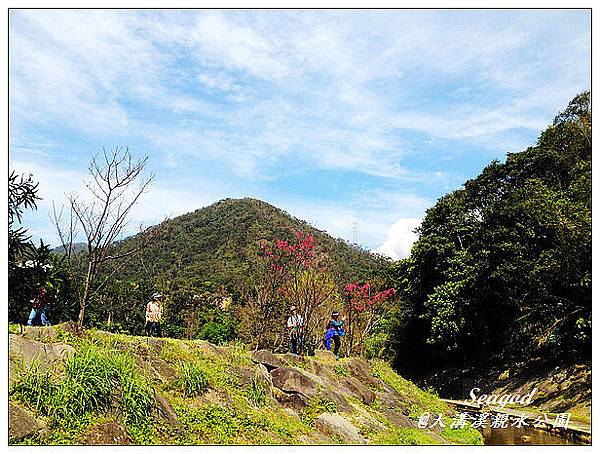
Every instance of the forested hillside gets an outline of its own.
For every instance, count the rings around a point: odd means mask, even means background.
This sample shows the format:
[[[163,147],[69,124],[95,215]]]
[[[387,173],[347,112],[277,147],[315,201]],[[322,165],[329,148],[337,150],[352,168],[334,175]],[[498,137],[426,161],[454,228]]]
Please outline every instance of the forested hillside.
[[[400,370],[412,373],[442,368],[449,365],[524,358],[537,356],[552,360],[588,358],[591,347],[591,206],[592,163],[590,94],[584,93],[575,98],[569,105],[540,136],[536,145],[520,153],[509,154],[505,163],[494,161],[475,178],[466,182],[463,187],[441,198],[426,214],[410,257],[394,265],[397,286],[402,290],[402,301],[397,314],[394,345]]]
[[[317,253],[328,261],[327,272],[340,286],[355,280],[372,278],[389,264],[388,260],[340,239],[336,239],[277,208],[265,202],[249,198],[223,200],[209,206],[164,222],[147,232],[125,240],[116,246],[114,254],[134,248],[134,243],[144,241],[149,234],[153,238],[141,253],[111,277],[104,290],[103,304],[95,304],[89,311],[90,320],[98,325],[108,320],[121,324],[129,333],[142,331],[144,305],[152,291],[158,291],[168,296],[168,316],[165,323],[168,334],[179,336],[195,331],[207,323],[216,323],[227,332],[225,337],[233,336],[234,326],[241,320],[233,319],[235,310],[219,310],[212,302],[230,295],[234,305],[243,304],[255,290],[260,264],[260,242],[279,240],[292,241],[296,232],[313,235]],[[110,275],[115,270],[108,268],[105,275]]]

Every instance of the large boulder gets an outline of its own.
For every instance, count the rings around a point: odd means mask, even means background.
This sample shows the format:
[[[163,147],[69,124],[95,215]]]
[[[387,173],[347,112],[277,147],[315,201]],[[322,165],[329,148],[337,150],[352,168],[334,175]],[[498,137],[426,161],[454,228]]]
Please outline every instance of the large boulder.
[[[162,359],[148,355],[147,352],[142,351],[142,354],[135,353],[132,351],[125,348],[122,350],[129,353],[133,358],[138,368],[148,374],[152,379],[161,381],[165,383],[169,382],[177,378],[177,373],[171,365]]]
[[[9,382],[12,384],[16,379],[16,372],[19,370],[24,370],[34,362],[38,363],[41,370],[49,370],[55,372],[60,375],[64,369],[64,360],[69,355],[75,353],[75,349],[70,345],[62,343],[46,344],[14,334],[9,334],[9,359],[11,364],[9,367]]]
[[[310,403],[309,398],[301,394],[293,393],[287,393],[277,389],[278,388],[274,388],[274,396],[277,402],[284,408],[288,409],[292,409],[296,411],[300,411],[304,409],[311,404]]]
[[[274,355],[271,351],[267,350],[257,350],[252,353],[252,361],[256,363],[263,364],[268,370],[272,370],[277,368],[284,367],[285,365],[282,360]]]
[[[9,444],[17,443],[18,442],[41,433],[47,429],[44,426],[25,410],[12,402],[9,402],[9,423],[8,432]]]
[[[375,393],[368,388],[355,378],[353,377],[344,377],[340,379],[340,385],[348,391],[352,395],[361,399],[362,402],[367,405],[371,404],[375,400],[376,396]]]
[[[344,397],[339,393],[335,391],[331,390],[326,390],[328,391],[323,392],[323,397],[328,400],[334,402],[336,406],[336,411],[340,412],[344,412],[351,413],[352,411],[352,407]]]
[[[61,333],[63,332],[79,336],[83,334],[83,329],[74,322],[70,321],[58,325],[48,326],[32,326],[20,325],[20,335],[30,339],[48,343],[51,342],[58,342]]]
[[[373,372],[371,366],[365,361],[359,358],[352,357],[345,361],[345,365],[352,376],[356,378],[364,384],[371,386],[375,388],[383,388],[383,382],[379,379],[373,376]]]
[[[227,354],[227,349],[223,347],[220,347],[209,342],[205,340],[196,340],[195,343],[199,348],[202,352],[208,356],[214,357],[223,356]]]
[[[255,375],[255,371],[249,367],[239,366],[234,366],[229,367],[229,370],[231,373],[237,380],[241,385],[249,385],[253,382]],[[262,366],[261,364],[256,366]]]
[[[338,414],[323,413],[315,419],[315,426],[318,431],[330,437],[340,438],[344,442],[350,444],[368,444],[367,440],[359,434],[359,430],[342,416]]]
[[[281,358],[286,365],[302,367],[305,363],[305,359],[301,356],[290,353],[285,353],[279,356],[281,357]]]
[[[314,397],[317,392],[317,386],[315,382],[299,371],[295,369],[287,367],[279,367],[270,372],[272,379],[273,385],[282,391],[289,393],[295,393],[310,398]]]

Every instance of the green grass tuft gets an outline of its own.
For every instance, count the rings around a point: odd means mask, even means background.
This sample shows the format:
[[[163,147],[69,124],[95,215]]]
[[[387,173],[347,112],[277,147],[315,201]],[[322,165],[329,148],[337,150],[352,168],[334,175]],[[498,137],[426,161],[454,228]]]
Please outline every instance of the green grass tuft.
[[[105,350],[93,344],[82,344],[78,353],[67,358],[65,362],[65,376],[61,379],[56,379],[47,371],[42,371],[35,363],[20,374],[10,391],[12,397],[34,408],[37,413],[49,417],[51,427],[59,429],[64,435],[53,441],[57,443],[72,443],[79,432],[95,417],[109,411],[116,411],[123,416],[126,427],[134,432],[141,427],[151,425],[155,403],[153,389],[147,380],[136,372],[133,360],[125,354]]]
[[[181,361],[179,369],[179,377],[178,384],[184,396],[189,397],[193,397],[201,394],[207,390],[209,384],[208,375],[203,368],[197,364],[189,362]]]
[[[336,404],[330,400],[324,398],[320,396],[316,396],[310,400],[309,404],[306,408],[301,411],[299,415],[301,420],[305,425],[310,426],[314,426],[314,421],[320,414],[325,413],[335,413],[337,410]]]

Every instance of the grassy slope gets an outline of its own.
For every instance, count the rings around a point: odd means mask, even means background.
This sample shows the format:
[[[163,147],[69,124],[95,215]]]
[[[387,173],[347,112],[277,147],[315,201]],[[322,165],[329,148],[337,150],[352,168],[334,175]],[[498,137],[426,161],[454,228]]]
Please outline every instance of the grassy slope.
[[[55,335],[47,341],[69,343],[78,352],[66,360],[64,376],[60,377],[41,371],[34,363],[20,372],[10,391],[10,399],[29,409],[48,425],[49,433],[21,442],[33,444],[84,444],[96,426],[109,422],[115,422],[124,427],[135,444],[309,444],[342,442],[336,436],[326,437],[315,430],[314,418],[323,412],[336,412],[335,403],[322,398],[312,399],[308,407],[296,413],[276,404],[259,380],[241,381],[235,371],[254,370],[250,352],[241,345],[232,344],[225,348],[218,348],[202,341],[185,341],[172,339],[150,340],[146,338],[89,331],[81,338],[54,327]],[[447,428],[438,435],[412,427],[404,427],[394,424],[383,410],[378,397],[371,405],[365,405],[358,399],[350,399],[352,414],[346,416],[372,444],[437,444],[441,442],[473,444],[481,443],[481,437],[475,429],[451,430]],[[422,390],[398,375],[385,362],[372,362],[372,373],[406,400],[406,412],[413,421],[425,411],[450,415],[450,410],[433,394]],[[154,396],[155,390],[168,399],[181,423],[178,427],[164,423],[156,411]],[[343,362],[319,361],[328,373],[344,376],[348,373]]]

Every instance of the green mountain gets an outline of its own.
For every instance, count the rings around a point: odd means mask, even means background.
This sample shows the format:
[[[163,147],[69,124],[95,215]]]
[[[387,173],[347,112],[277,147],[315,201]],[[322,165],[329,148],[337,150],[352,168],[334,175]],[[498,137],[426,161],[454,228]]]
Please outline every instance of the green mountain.
[[[226,286],[241,288],[253,270],[258,241],[265,239],[269,240],[280,239],[291,240],[295,231],[313,234],[320,250],[327,253],[331,258],[334,272],[344,282],[370,275],[378,271],[387,260],[383,257],[340,239],[335,239],[323,231],[316,229],[303,220],[293,217],[284,211],[265,202],[250,198],[237,199],[224,199],[204,208],[177,217],[160,224],[151,230],[156,237],[143,251],[141,258],[128,267],[128,272],[140,274],[148,271],[148,265],[159,272],[164,272],[166,268],[179,267],[179,276],[186,276],[199,285],[208,280],[220,283]],[[120,248],[129,248],[132,242],[141,241],[142,235],[121,242]]]

